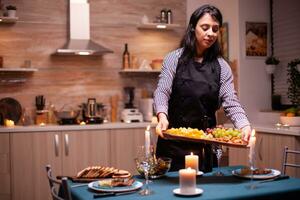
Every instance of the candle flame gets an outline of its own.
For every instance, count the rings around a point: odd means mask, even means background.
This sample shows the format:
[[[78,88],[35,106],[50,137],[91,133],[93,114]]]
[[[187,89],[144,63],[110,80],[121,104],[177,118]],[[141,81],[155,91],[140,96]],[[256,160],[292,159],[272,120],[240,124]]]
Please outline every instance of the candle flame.
[[[251,137],[255,137],[256,132],[254,128],[253,130],[252,128]]]
[[[150,125],[148,125],[146,129],[148,132],[150,129]]]

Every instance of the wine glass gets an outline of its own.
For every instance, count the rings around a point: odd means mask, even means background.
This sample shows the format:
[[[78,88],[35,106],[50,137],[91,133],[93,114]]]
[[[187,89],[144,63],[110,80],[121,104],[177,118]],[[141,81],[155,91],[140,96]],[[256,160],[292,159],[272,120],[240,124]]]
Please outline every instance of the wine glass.
[[[214,173],[214,175],[219,176],[223,176],[225,175],[221,172],[220,167],[221,158],[223,154],[223,152],[222,145],[213,145],[213,151],[216,155],[217,159],[217,172]]]
[[[149,149],[146,149],[145,146],[138,146],[137,155],[136,159],[135,159],[138,164],[139,168],[144,172],[145,182],[145,188],[140,191],[139,194],[144,196],[148,195],[153,194],[153,192],[149,187],[149,173],[153,164],[153,152],[154,154],[153,146],[149,146]]]
[[[250,189],[255,189],[256,187],[256,185],[255,185],[253,180],[255,168],[255,154],[254,151],[252,155],[249,159],[250,169],[251,174],[250,175],[250,185],[246,187],[248,187]]]

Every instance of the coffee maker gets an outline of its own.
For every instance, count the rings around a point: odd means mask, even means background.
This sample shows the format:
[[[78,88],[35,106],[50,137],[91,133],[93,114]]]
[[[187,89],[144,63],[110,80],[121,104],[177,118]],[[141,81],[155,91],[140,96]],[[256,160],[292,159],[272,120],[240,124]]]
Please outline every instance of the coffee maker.
[[[103,118],[102,114],[103,108],[104,107],[103,104],[100,104],[96,102],[96,98],[88,98],[88,100],[86,104],[84,103],[82,107],[83,108],[82,112],[83,116],[83,119],[86,124],[98,124],[103,123]]]
[[[143,122],[143,116],[139,111],[136,107],[135,109],[133,102],[134,102],[134,87],[126,87],[124,88],[125,98],[125,107],[122,112],[121,115],[121,119],[122,121],[127,123],[138,122]]]

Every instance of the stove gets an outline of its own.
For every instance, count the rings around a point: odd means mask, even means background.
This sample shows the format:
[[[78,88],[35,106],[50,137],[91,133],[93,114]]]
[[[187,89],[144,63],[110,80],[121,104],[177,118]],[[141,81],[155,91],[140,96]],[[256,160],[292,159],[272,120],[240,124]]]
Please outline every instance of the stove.
[[[99,124],[103,123],[103,118],[99,117],[86,117],[84,121],[85,121],[86,124]]]
[[[58,124],[61,125],[78,125],[79,123],[79,122],[76,118],[74,119],[62,119],[58,121]]]

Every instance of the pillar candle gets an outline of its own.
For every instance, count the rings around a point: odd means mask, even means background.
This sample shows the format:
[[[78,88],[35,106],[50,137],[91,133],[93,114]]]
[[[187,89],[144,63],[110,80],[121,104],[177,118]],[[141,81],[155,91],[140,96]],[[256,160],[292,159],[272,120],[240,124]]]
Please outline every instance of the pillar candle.
[[[196,170],[189,167],[190,168],[184,169],[179,170],[179,176],[180,188],[180,192],[184,194],[194,194],[196,190]]]
[[[193,153],[192,151],[190,155],[186,155],[185,158],[185,168],[188,168],[189,167],[196,170],[196,174],[197,173],[199,169],[198,168],[198,161],[199,159],[197,155],[193,155]]]
[[[150,155],[150,125],[148,125],[145,131],[145,153],[146,157],[149,157]]]

